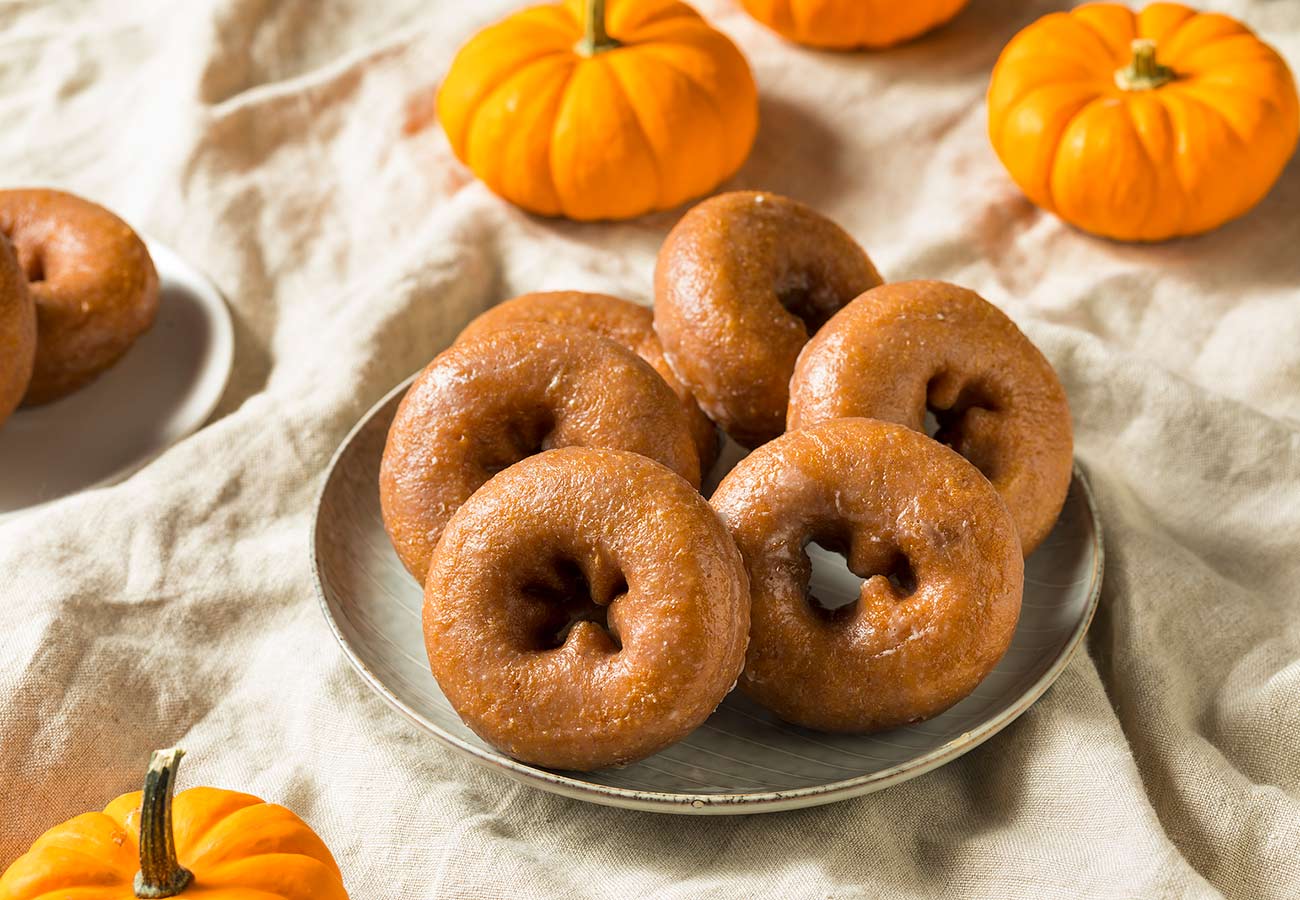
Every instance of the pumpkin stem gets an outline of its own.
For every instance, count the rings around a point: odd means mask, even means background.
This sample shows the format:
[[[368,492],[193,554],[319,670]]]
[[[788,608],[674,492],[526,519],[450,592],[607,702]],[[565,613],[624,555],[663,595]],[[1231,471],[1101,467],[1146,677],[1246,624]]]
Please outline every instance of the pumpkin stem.
[[[1128,66],[1115,72],[1115,82],[1120,89],[1128,91],[1138,91],[1155,89],[1173,80],[1176,76],[1174,70],[1158,63],[1156,56],[1157,48],[1156,42],[1150,39],[1140,38],[1131,42],[1132,57]]]
[[[585,0],[584,9],[584,35],[576,46],[577,52],[585,56],[592,56],[619,47],[620,43],[609,35],[606,29],[606,21],[605,12],[606,0]]]
[[[139,851],[140,855],[140,869],[134,881],[135,896],[148,900],[177,896],[188,887],[193,878],[192,873],[180,865],[176,855],[172,822],[172,808],[174,785],[180,760],[185,752],[179,748],[153,751],[146,776],[141,807]]]

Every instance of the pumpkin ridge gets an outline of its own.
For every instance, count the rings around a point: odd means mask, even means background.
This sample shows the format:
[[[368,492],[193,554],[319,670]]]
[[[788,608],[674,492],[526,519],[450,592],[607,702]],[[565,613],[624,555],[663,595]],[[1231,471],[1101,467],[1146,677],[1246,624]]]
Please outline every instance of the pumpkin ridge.
[[[636,130],[647,151],[647,155],[651,162],[655,177],[655,209],[665,209],[664,180],[661,161],[636,104],[633,100],[613,60],[598,59],[604,70],[607,77],[614,86],[631,113],[632,120],[636,123]]]
[[[1240,41],[1244,38],[1253,41],[1257,41],[1247,33],[1217,35],[1206,42],[1187,48],[1181,48],[1180,52],[1165,57],[1165,64],[1174,69],[1176,74],[1181,77],[1193,77],[1194,73],[1181,69],[1176,61],[1188,55],[1199,53],[1212,49],[1219,44],[1231,41]],[[1172,41],[1171,37],[1166,41]]]
[[[336,863],[328,862],[305,854],[280,851],[254,854],[225,862],[207,869],[201,878],[196,878],[195,885],[209,890],[240,891],[241,897],[250,891],[283,900],[284,895],[261,887],[247,887],[240,883],[243,871],[249,868],[258,869],[276,862],[282,865],[292,864],[318,870],[324,881],[337,882],[341,885],[342,877]]]
[[[1234,123],[1220,112],[1213,104],[1198,96],[1190,89],[1192,85],[1182,85],[1182,89],[1176,93],[1184,101],[1199,108],[1224,123],[1227,131],[1239,145],[1248,146],[1249,142],[1246,137],[1239,133]]]
[[[1183,201],[1175,233],[1180,234],[1185,233],[1190,217],[1193,199],[1193,191],[1186,181],[1182,168],[1170,161],[1168,168],[1172,171],[1173,181],[1177,186]],[[1175,121],[1167,103],[1167,97],[1159,97],[1157,103],[1171,135],[1178,135]]]
[[[659,52],[670,48],[660,45],[666,43],[657,41],[654,43],[641,45],[641,49],[649,52],[655,59],[681,76],[699,94],[704,98],[718,115],[719,120],[723,120],[723,114],[711,92],[706,89],[691,73],[674,63],[669,55]]]
[[[1227,132],[1239,147],[1249,152],[1250,144],[1236,131],[1231,122],[1227,121],[1213,106],[1191,95],[1185,89],[1171,93],[1171,99],[1185,105],[1189,112],[1199,109],[1203,115],[1208,114],[1223,121]],[[1264,191],[1243,208],[1237,208],[1218,224],[1224,224],[1239,217],[1249,210],[1267,191],[1268,185],[1266,185]],[[1189,202],[1189,219],[1192,215],[1192,207]],[[1193,196],[1189,191],[1189,198]]]
[[[448,137],[457,156],[464,160],[463,150],[467,150],[469,136],[473,129],[474,121],[480,111],[487,101],[505,82],[530,66],[543,60],[570,51],[555,48],[541,51],[535,56],[530,57],[522,64],[503,73],[488,86],[479,91],[470,111],[464,120],[459,134],[453,136],[448,130]],[[439,99],[446,84],[446,75],[438,90]],[[456,59],[451,64],[455,67]]]
[[[1153,40],[1157,41],[1158,46],[1167,47],[1171,44],[1175,43],[1179,36],[1188,26],[1199,18],[1201,14],[1198,10],[1191,10],[1191,15],[1187,16],[1170,31],[1158,38],[1153,35],[1140,33],[1138,37],[1148,37]],[[1173,67],[1172,63],[1166,58],[1165,64]],[[1210,44],[1215,42],[1211,39]],[[1207,44],[1198,46],[1209,46]]]
[[[1180,75],[1180,79],[1193,78],[1205,78],[1219,70],[1241,65],[1277,65],[1278,53],[1272,48],[1260,43],[1260,39],[1250,35],[1235,34],[1226,36],[1199,47],[1192,47],[1169,57],[1169,65]],[[1204,54],[1213,58],[1208,62],[1201,60],[1201,65],[1191,66],[1190,59],[1200,59]],[[1229,44],[1242,44],[1242,49],[1233,48]]]
[[[552,104],[552,108],[549,113],[551,123],[549,136],[545,142],[545,164],[542,168],[549,183],[550,195],[555,198],[557,209],[563,211],[563,205],[552,167],[552,162],[555,131],[558,122],[560,110],[573,79],[573,74],[576,69],[577,60],[571,67],[563,85],[557,92]]]
[[[671,68],[696,87],[716,113],[716,119],[722,132],[724,146],[730,143],[726,132],[729,117],[719,104],[718,99],[708,87],[696,79],[691,72],[676,64],[673,58],[674,52],[673,42],[666,40],[658,40],[639,46],[663,64]],[[688,45],[693,51],[713,56],[712,48],[696,42],[697,37],[709,42],[725,41],[747,69],[747,64],[741,51],[730,39],[715,30],[706,27],[695,34],[689,36],[684,33],[676,38],[676,43]],[[744,163],[756,136],[751,135],[748,145],[744,147],[737,160],[720,161],[718,165],[719,181],[735,173]]]
[[[543,215],[559,215],[562,207],[550,170],[557,111],[580,65],[579,57],[565,54],[555,56],[517,73],[488,98],[476,111],[467,147],[472,169],[496,193],[514,202],[521,202],[520,190],[529,195],[528,206]],[[477,126],[486,119],[494,121],[499,129],[503,119],[516,124],[518,129],[492,135],[485,140]],[[524,186],[519,183],[520,173],[527,173]]]
[[[1108,36],[1104,34],[1088,19],[1074,14],[1066,14],[1070,20],[1080,26],[1095,39],[1110,57],[1110,66],[1122,66],[1127,64],[1128,47],[1127,42],[1121,49],[1113,46]],[[1136,17],[1133,17],[1133,30],[1136,35],[1137,29]]]
[[[685,17],[652,23],[652,27],[642,30],[649,33],[639,34],[636,40],[625,42],[624,48],[639,50],[651,45],[661,43],[686,42],[693,43],[699,38],[711,39],[717,37],[727,38],[702,19]]]
[[[1051,185],[1052,178],[1060,148],[1061,137],[1076,117],[1080,115],[1090,106],[1104,96],[1104,91],[1096,90],[1095,95],[1084,102],[1063,122],[1053,141],[1053,150],[1052,157],[1044,168],[1046,173],[1045,186],[1049,211],[1053,211],[1057,208],[1056,199],[1052,194]],[[1012,114],[1019,105],[1026,101],[1040,90],[1057,87],[1070,82],[1053,82],[1046,84],[1035,85],[1014,101],[1006,105],[997,124],[998,132],[995,143],[995,152],[1001,157],[1001,146],[1007,141],[1005,131],[1012,119]],[[1088,81],[1079,83],[1087,86]]]
[[[1259,102],[1272,114],[1277,116],[1280,120],[1284,118],[1284,110],[1272,97],[1248,92],[1238,87],[1220,83],[1206,82],[1216,90],[1223,90]],[[1206,99],[1196,97],[1195,92],[1190,95],[1205,107],[1214,109],[1215,113],[1226,122],[1240,142],[1248,145],[1250,141],[1233,126],[1230,119],[1225,115],[1213,104]],[[1186,96],[1190,93],[1185,89],[1179,93]],[[1183,87],[1189,88],[1194,86],[1189,84]]]
[[[1186,88],[1196,88],[1203,85],[1255,100],[1265,105],[1271,112],[1276,114],[1280,117],[1284,116],[1285,111],[1282,105],[1278,103],[1271,92],[1253,92],[1246,86],[1234,81],[1222,80],[1213,73],[1203,73],[1186,78],[1179,87]],[[1272,64],[1261,60],[1259,64]]]
[[[178,842],[177,851],[178,855],[187,858],[181,862],[187,861],[193,854],[193,849],[201,846],[213,829],[236,812],[255,806],[266,803],[256,796],[236,791],[229,791],[213,788],[207,788],[208,791],[219,791],[226,795],[235,795],[241,798],[246,798],[252,802],[231,809],[218,818],[210,820],[204,828],[196,832],[190,832],[185,835],[185,844],[183,849]],[[185,799],[187,795],[196,790],[201,791],[206,789],[199,787],[195,787],[177,794],[173,802],[173,816],[182,802],[192,802],[195,798]]]
[[[579,60],[575,64],[573,70],[560,92],[556,104],[555,114],[551,122],[550,135],[547,141],[547,162],[546,171],[561,215],[571,217],[569,210],[571,205],[567,198],[560,192],[560,179],[556,177],[555,166],[555,159],[553,151],[557,141],[557,134],[562,118],[561,114],[568,104],[568,96],[572,89],[578,65],[588,60]]]
[[[1092,87],[1100,97],[1107,92],[1097,81],[1091,78],[1077,78],[1047,79],[1037,81],[1027,87],[1021,93],[1002,103],[1000,115],[1005,119],[1015,108],[1032,97],[1037,92],[1044,89],[1072,85],[1078,85],[1082,87]]]
[[[63,854],[83,858],[94,864],[97,869],[107,872],[114,871],[124,871],[113,866],[102,857],[95,854],[92,849],[83,849],[60,844],[46,844],[39,847],[42,851],[54,849]],[[135,874],[133,868],[132,871],[126,872],[125,876],[128,881]]]
[[[1152,155],[1135,115],[1135,108],[1133,103],[1123,102],[1125,117],[1133,134],[1133,138],[1139,147],[1151,170],[1152,175],[1158,184],[1158,172],[1165,167]],[[1145,234],[1145,227],[1160,210],[1160,198],[1153,192],[1152,198],[1142,216],[1137,222],[1134,230],[1137,235]],[[1184,209],[1188,199],[1179,180],[1179,190],[1183,193]],[[1163,111],[1163,103],[1156,101]]]
[[[1166,37],[1164,43],[1173,46],[1175,58],[1184,52],[1191,52],[1210,46],[1224,39],[1245,37],[1263,43],[1249,28],[1225,15],[1208,11],[1197,11],[1195,15],[1191,16],[1171,34]],[[1184,41],[1191,40],[1182,36],[1184,31],[1202,24],[1208,20],[1213,24],[1226,25],[1232,30],[1214,33],[1199,38],[1199,41],[1186,48],[1178,46],[1180,38]]]
[[[686,70],[674,64],[669,55],[659,52],[660,48],[657,43],[642,45],[658,62],[679,75],[702,98],[713,112],[720,128],[725,128],[726,118],[715,97]],[[733,173],[721,171],[720,165],[717,179],[719,182]],[[725,134],[723,142],[725,144]]]
[[[507,14],[494,24],[499,25],[517,17],[526,19],[527,23],[555,34],[558,40],[562,40],[567,44],[573,44],[581,35],[581,23],[573,18],[567,7],[561,7],[564,21],[560,21],[551,11],[550,4],[542,4],[520,9],[513,15]]]
[[[1074,17],[1064,12],[1050,14],[1015,36],[999,55],[994,67],[995,71],[1004,67],[1015,68],[1045,59],[1054,62],[1062,58],[1089,71],[1098,80],[1111,84],[1114,67],[1109,58],[1109,48],[1103,45],[1100,53],[1096,52],[1097,32],[1086,31],[1087,38],[1083,38],[1079,30],[1073,27]],[[1057,48],[1055,53],[1038,49],[1044,41],[1067,44],[1065,49]]]
[[[527,63],[512,71],[495,84],[491,89],[482,94],[467,118],[462,141],[465,151],[461,159],[468,164],[468,154],[470,139],[479,117],[495,95],[506,87],[515,78],[537,65],[551,60],[555,57],[565,55],[565,51],[555,51],[532,59]],[[572,82],[572,69],[566,80],[566,84],[561,96],[568,91],[568,82]]]
[[[211,857],[219,851],[229,852],[229,847],[223,847],[221,841],[238,840],[244,829],[233,829],[231,834],[215,834],[215,825],[202,844],[192,845],[186,861],[196,871],[196,879],[203,880],[209,877],[211,872],[224,866],[240,862],[253,856],[284,855],[308,858],[337,870],[337,864],[325,843],[296,813],[281,805],[262,801],[257,804],[240,808],[221,818],[217,824],[224,824],[239,816],[251,819],[249,823],[239,823],[246,828],[259,828],[281,827],[281,833],[304,841],[306,846],[300,849],[276,849],[214,862]]]
[[[1064,142],[1063,137],[1073,123],[1089,109],[1103,99],[1104,95],[1100,94],[1084,104],[1066,119],[1054,142],[1050,161],[1045,168],[1047,175],[1045,187],[1046,195],[1050,205],[1048,210],[1055,213],[1060,207],[1056,197],[1053,186]]]
[[[611,28],[617,24],[618,35],[611,32],[611,36],[625,43],[637,44],[640,40],[632,34],[646,28],[658,26],[678,20],[684,23],[693,22],[709,27],[697,11],[681,2],[663,3],[659,9],[641,19],[633,19],[630,25],[624,21],[616,21],[612,11],[609,15]],[[637,13],[628,13],[627,17],[634,17]],[[627,4],[617,4],[625,9]]]
[[[1154,3],[1139,11],[1136,16],[1136,29],[1138,38],[1147,38],[1155,41],[1159,44],[1164,44],[1171,40],[1188,22],[1200,14],[1198,10],[1183,5],[1179,3]],[[1156,6],[1168,6],[1177,7],[1184,15],[1177,23],[1160,35],[1152,33],[1144,27],[1148,24],[1147,10],[1154,12]]]

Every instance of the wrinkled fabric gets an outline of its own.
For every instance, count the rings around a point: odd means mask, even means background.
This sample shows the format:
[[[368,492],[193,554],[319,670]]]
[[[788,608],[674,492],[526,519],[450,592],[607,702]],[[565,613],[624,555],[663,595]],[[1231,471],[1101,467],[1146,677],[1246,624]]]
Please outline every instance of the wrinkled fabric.
[[[726,819],[682,819],[598,807],[537,792],[470,764],[406,722],[364,684],[335,645],[314,597],[307,548],[313,501],[332,452],[366,408],[431,358],[477,311],[524,290],[586,288],[648,301],[656,249],[681,209],[620,224],[583,225],[531,217],[495,198],[456,162],[437,127],[403,133],[414,95],[427,97],[459,44],[511,3],[331,0],[15,0],[0,6],[0,181],[61,186],[101,201],[208,272],[231,302],[237,331],[235,372],[213,421],[127,480],[0,523],[0,865],[6,865],[48,826],[138,787],[149,750],[179,742],[189,749],[182,783],[239,788],[288,805],[312,823],[336,854],[353,897],[611,897],[1296,898],[1300,893],[1300,159],[1252,214],[1205,237],[1148,247],[1096,240],[1031,207],[1002,171],[985,135],[984,91],[998,51],[1016,31],[1060,2],[977,0],[947,28],[901,49],[867,54],[824,54],[787,45],[724,0],[699,5],[750,57],[760,86],[762,127],[749,162],[727,186],[789,193],[834,217],[867,247],[885,278],[939,277],[971,287],[1009,312],[1055,364],[1070,395],[1080,457],[1096,491],[1108,549],[1103,599],[1086,644],[1052,690],[1004,733],[952,764],[884,792],[818,809]],[[1300,6],[1287,0],[1217,0],[1275,44],[1295,69],[1300,63]]]

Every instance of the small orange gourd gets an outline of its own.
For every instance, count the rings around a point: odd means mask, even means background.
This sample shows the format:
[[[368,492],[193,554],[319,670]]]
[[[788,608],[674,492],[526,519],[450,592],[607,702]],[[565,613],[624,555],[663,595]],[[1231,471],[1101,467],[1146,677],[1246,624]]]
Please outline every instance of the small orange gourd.
[[[85,813],[47,831],[0,876],[0,900],[144,900],[169,897],[207,898],[219,900],[348,900],[338,867],[324,843],[300,818],[285,808],[242,793],[203,787],[190,788],[173,798],[172,792],[182,751],[176,748],[153,753],[142,791],[122,795],[100,812]]]
[[[581,220],[621,219],[675,206],[710,191],[737,170],[748,154],[757,130],[757,90],[747,62],[735,45],[688,6],[672,0],[610,0],[607,19],[605,0],[569,0],[525,9],[478,33],[458,52],[437,95],[438,115],[455,153],[490,189],[529,211]]]
[[[810,46],[833,49],[882,48],[908,41],[951,20],[967,4],[968,0],[742,0],[743,6],[750,15],[789,40]]]
[[[1199,12],[1176,3],[1155,3],[1136,13],[1118,4],[1100,3],[1048,15],[1024,29],[1008,44],[994,68],[988,98],[990,136],[995,150],[1016,183],[1034,203],[1086,231],[1121,240],[1153,241],[1205,232],[1247,212],[1267,194],[1294,151],[1300,131],[1300,109],[1294,80],[1283,58],[1240,23],[1224,15]]]

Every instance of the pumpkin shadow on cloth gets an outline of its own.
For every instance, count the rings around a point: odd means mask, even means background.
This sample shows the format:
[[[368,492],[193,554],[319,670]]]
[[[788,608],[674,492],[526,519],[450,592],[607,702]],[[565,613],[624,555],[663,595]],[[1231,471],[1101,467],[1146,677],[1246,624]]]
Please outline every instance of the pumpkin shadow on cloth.
[[[738,173],[709,195],[739,189],[765,190],[789,196],[817,208],[829,206],[834,199],[851,190],[869,195],[873,173],[861,167],[849,171],[843,163],[843,143],[833,125],[808,106],[784,97],[760,94],[760,123],[758,133],[749,157]]]

